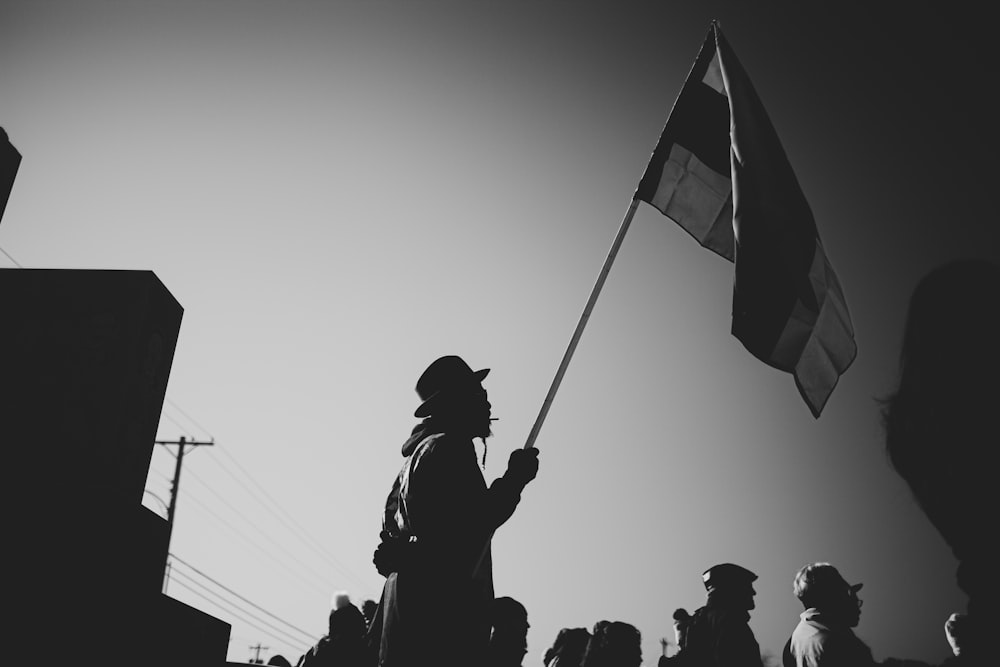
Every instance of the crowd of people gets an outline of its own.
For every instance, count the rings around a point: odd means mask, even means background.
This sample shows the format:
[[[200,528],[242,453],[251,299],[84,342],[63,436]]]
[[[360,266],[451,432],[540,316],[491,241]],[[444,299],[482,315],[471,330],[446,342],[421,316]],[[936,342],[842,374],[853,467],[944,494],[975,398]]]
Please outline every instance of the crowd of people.
[[[297,662],[300,667],[521,667],[527,650],[528,612],[520,602],[508,597],[493,598],[491,544],[492,534],[514,514],[522,492],[538,472],[538,450],[530,447],[511,452],[506,473],[488,486],[482,475],[472,439],[490,436],[491,406],[482,383],[490,369],[474,371],[457,355],[436,359],[417,380],[416,391],[421,402],[414,415],[421,419],[401,448],[404,463],[386,499],[379,544],[372,558],[376,568],[386,579],[380,601],[366,601],[364,613],[343,596],[330,614],[329,633]],[[998,549],[994,526],[983,518],[997,504],[990,446],[996,443],[993,412],[1000,403],[1000,265],[983,259],[952,262],[926,275],[912,294],[903,335],[898,387],[883,403],[887,457],[959,560],[957,583],[968,596],[967,609],[942,620],[944,638],[953,650],[947,667],[997,664],[988,658],[987,637],[998,621],[996,607]],[[674,642],[663,640],[657,667],[762,667],[761,650],[749,625],[757,575],[739,565],[721,562],[702,573],[706,603],[691,613],[680,607],[673,614]],[[870,649],[853,633],[861,618],[860,583],[849,583],[833,564],[809,562],[789,579],[803,610],[782,651],[782,667],[902,667],[924,663],[897,659],[876,662]],[[562,628],[543,657],[544,667],[637,667],[643,662],[640,630],[627,622],[602,620],[590,628]]]

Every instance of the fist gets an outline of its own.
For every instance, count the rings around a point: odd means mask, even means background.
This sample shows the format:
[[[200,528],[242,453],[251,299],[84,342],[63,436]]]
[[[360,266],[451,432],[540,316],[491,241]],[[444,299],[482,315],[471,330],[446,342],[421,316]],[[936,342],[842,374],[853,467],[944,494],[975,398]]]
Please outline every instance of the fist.
[[[527,449],[518,449],[511,452],[509,459],[507,472],[512,478],[524,486],[529,482],[534,479],[537,474],[539,464],[538,459],[539,449],[532,447]]]
[[[373,561],[379,574],[383,576],[388,577],[391,573],[400,571],[403,567],[407,559],[407,544],[404,539],[396,537],[383,538],[383,540],[376,549],[373,555]]]

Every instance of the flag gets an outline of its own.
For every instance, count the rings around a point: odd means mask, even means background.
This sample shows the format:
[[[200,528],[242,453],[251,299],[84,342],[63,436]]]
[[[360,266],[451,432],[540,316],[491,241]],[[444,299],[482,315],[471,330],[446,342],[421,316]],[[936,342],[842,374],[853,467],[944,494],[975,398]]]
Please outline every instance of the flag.
[[[21,159],[21,156],[14,146],[9,142],[8,137],[4,129],[0,126],[0,221],[2,221],[3,214],[6,206]]]
[[[689,232],[701,245],[735,263],[732,332],[753,355],[774,368],[793,374],[798,390],[817,419],[836,384],[857,355],[854,332],[841,286],[824,250],[811,211],[777,135],[747,75],[714,21],[678,97],[636,192],[636,199],[649,203]]]

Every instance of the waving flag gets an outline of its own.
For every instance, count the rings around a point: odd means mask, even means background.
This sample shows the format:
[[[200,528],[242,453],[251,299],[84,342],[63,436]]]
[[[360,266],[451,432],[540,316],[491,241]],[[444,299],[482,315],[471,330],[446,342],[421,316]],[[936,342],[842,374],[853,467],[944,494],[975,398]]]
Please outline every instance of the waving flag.
[[[636,199],[649,203],[685,229],[702,245],[735,263],[732,332],[754,356],[771,366],[794,375],[797,387],[816,418],[839,380],[856,356],[854,333],[843,292],[819,238],[814,217],[769,118],[750,81],[717,24],[713,24],[673,108],[636,193]]]

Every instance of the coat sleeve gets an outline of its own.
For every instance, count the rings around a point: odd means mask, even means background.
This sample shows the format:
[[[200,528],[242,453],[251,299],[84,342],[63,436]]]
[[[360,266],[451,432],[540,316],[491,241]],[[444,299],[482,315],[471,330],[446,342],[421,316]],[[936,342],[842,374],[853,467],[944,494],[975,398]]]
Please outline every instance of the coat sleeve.
[[[487,522],[493,531],[507,521],[512,515],[520,501],[524,485],[512,479],[506,474],[496,479],[489,487],[486,506],[487,514]]]

